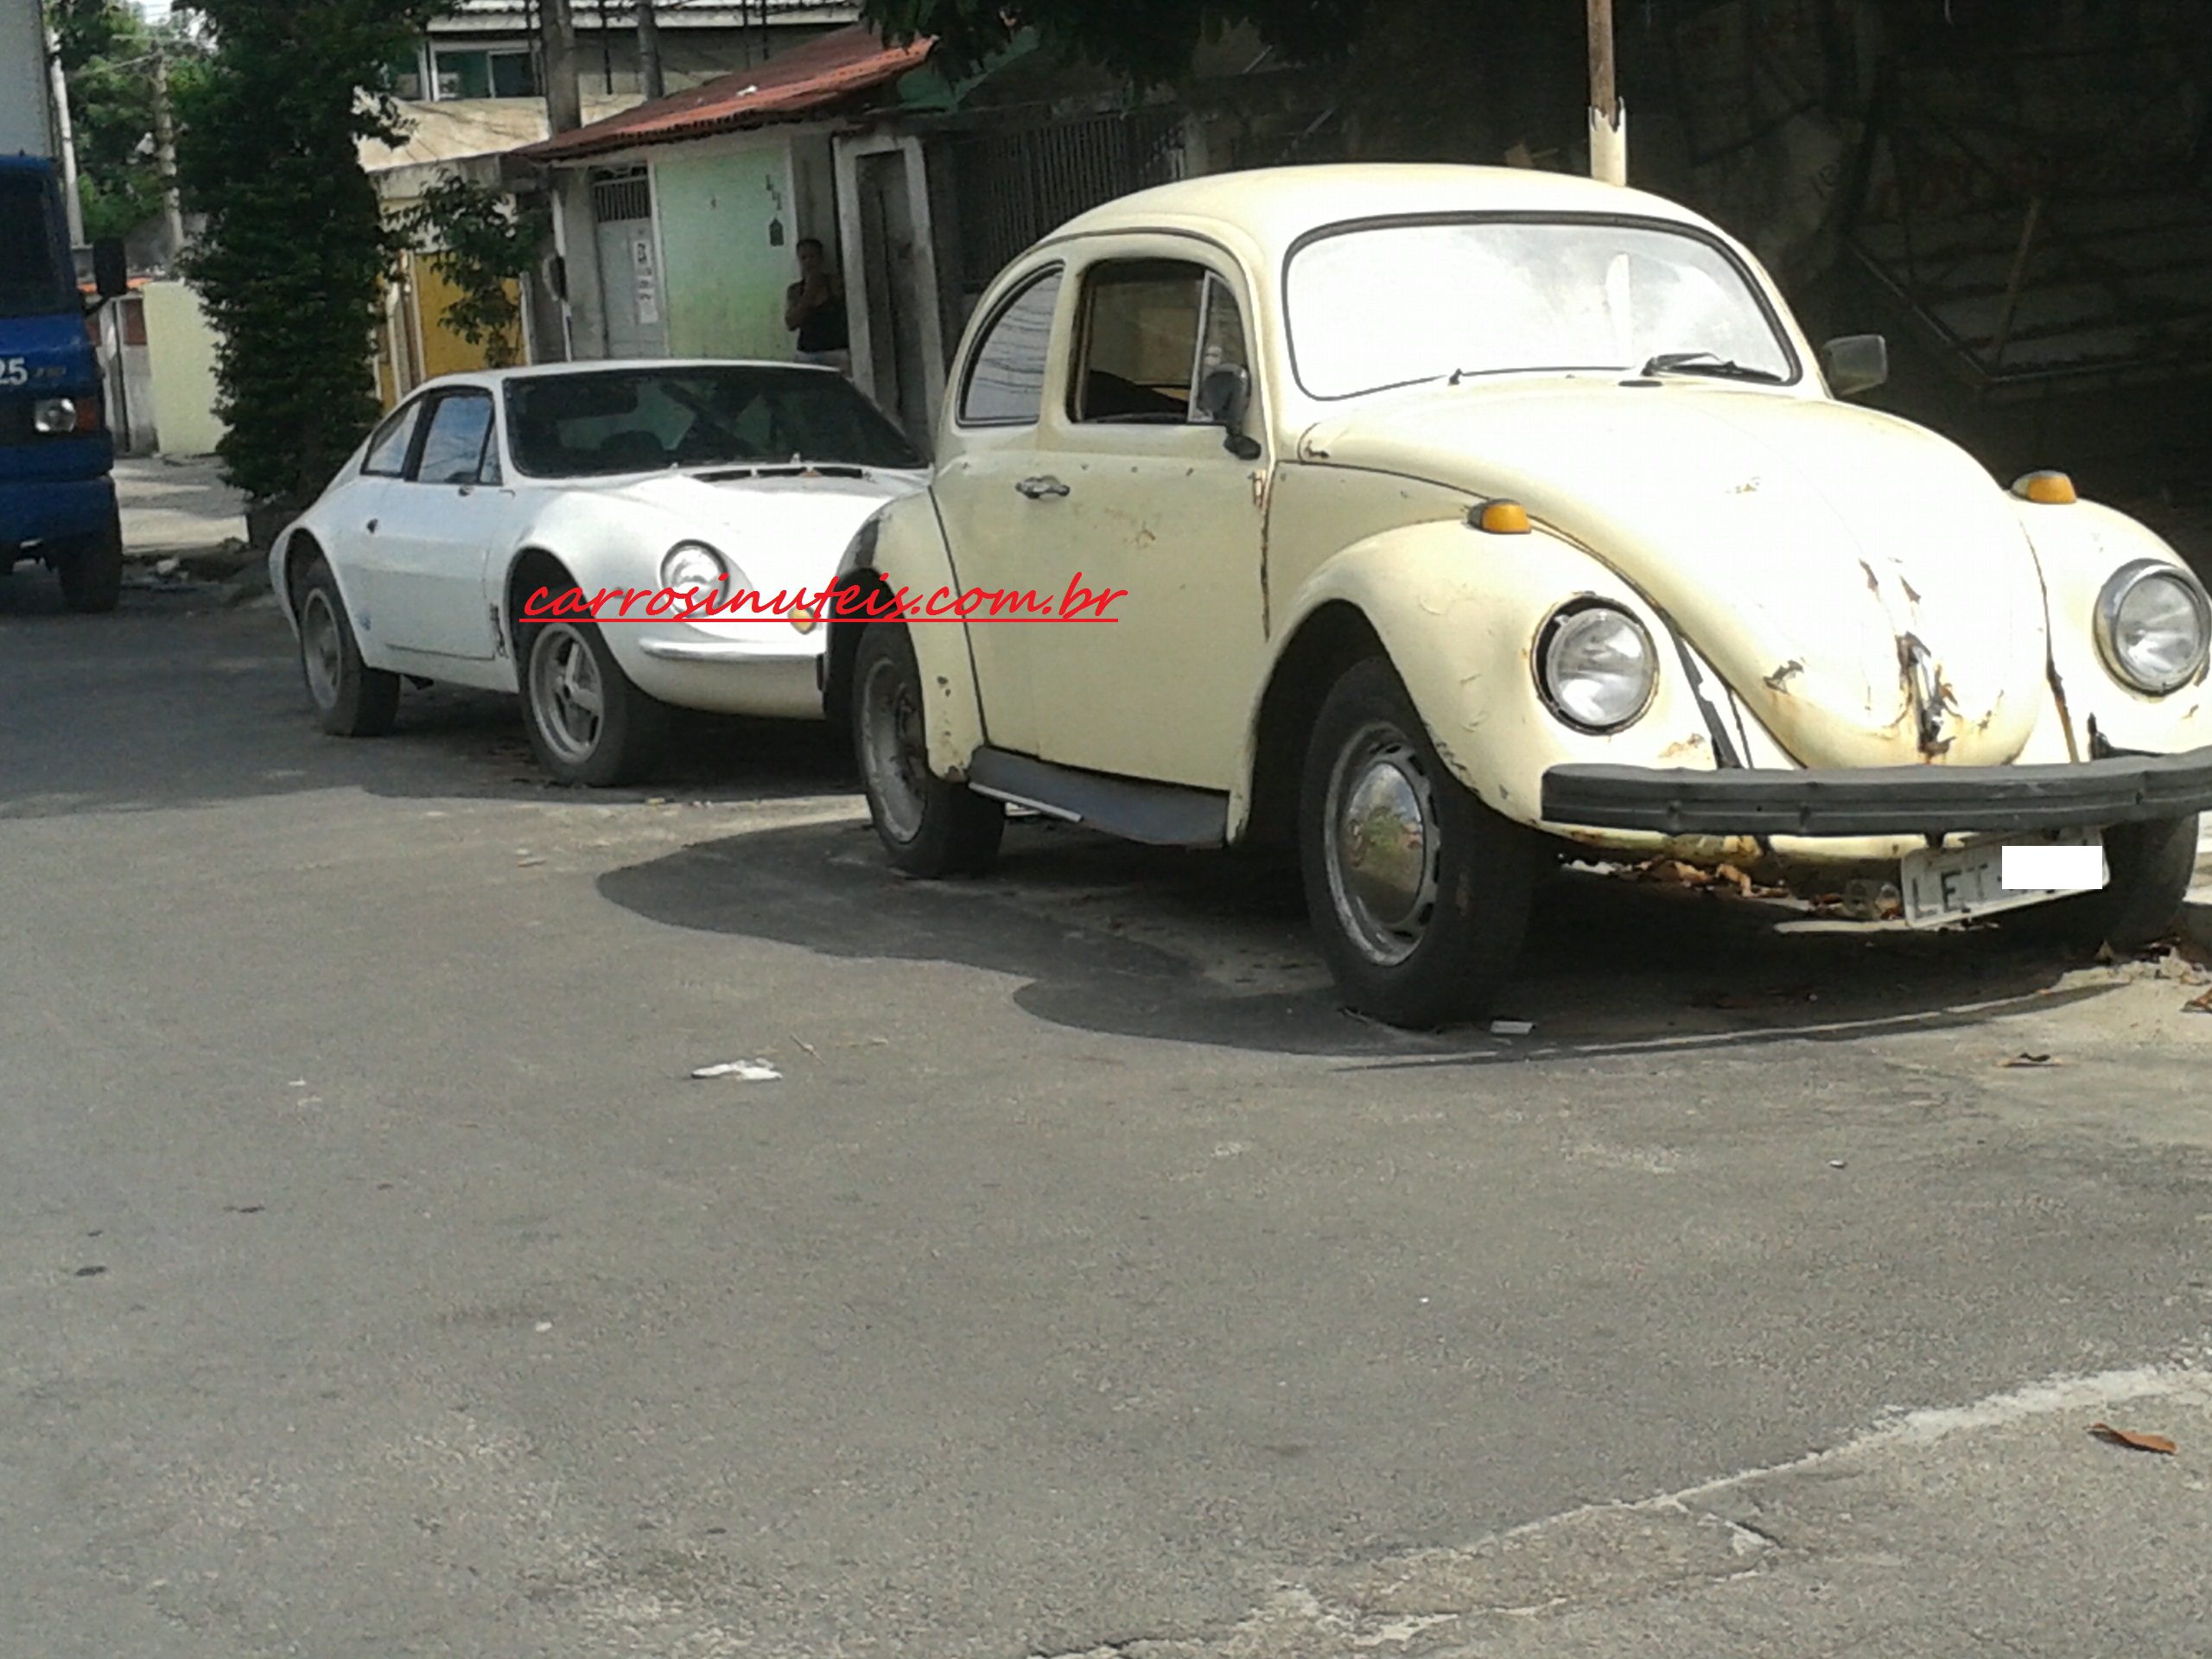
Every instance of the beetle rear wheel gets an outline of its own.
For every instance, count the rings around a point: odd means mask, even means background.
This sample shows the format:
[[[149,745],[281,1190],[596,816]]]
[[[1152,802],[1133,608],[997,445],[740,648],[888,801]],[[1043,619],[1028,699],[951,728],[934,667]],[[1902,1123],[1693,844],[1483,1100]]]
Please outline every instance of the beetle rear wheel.
[[[1518,958],[1540,866],[1534,836],[1484,806],[1441,763],[1403,686],[1387,661],[1372,658],[1346,670],[1330,693],[1313,727],[1301,786],[1300,848],[1308,910],[1322,950],[1348,1007],[1397,1026],[1425,1028],[1484,1012]]]

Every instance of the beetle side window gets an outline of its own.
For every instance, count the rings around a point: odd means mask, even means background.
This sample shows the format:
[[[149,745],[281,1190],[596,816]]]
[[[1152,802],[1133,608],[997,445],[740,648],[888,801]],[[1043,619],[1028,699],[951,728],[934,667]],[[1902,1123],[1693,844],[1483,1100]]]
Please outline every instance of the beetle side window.
[[[1094,267],[1086,280],[1082,330],[1070,410],[1071,419],[1088,423],[1211,424],[1198,409],[1198,389],[1207,371],[1226,365],[1249,367],[1241,316],[1229,285],[1201,266],[1180,261],[1144,259],[1112,262]]]
[[[441,398],[433,410],[413,476],[416,482],[442,485],[474,485],[479,481],[492,430],[493,411],[489,395],[480,392],[451,393]]]
[[[419,399],[409,404],[388,418],[373,437],[365,456],[361,469],[362,475],[396,478],[403,475],[424,402]]]
[[[1030,283],[1001,309],[972,353],[963,390],[958,418],[963,426],[1033,425],[1041,416],[1047,353],[1062,274],[1057,267]]]

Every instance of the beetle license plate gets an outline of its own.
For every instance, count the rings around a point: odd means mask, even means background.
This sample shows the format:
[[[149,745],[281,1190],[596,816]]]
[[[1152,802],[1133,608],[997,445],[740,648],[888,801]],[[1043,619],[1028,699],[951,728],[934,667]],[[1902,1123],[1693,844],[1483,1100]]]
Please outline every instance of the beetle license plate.
[[[2071,893],[2102,887],[2107,877],[2098,830],[2069,830],[1976,843],[1950,850],[1922,850],[1902,860],[1898,887],[1905,922],[1913,927],[1933,927],[2038,903]],[[2019,885],[2023,872],[2037,883],[2063,882],[2060,885]],[[2005,884],[2009,861],[2016,885]]]

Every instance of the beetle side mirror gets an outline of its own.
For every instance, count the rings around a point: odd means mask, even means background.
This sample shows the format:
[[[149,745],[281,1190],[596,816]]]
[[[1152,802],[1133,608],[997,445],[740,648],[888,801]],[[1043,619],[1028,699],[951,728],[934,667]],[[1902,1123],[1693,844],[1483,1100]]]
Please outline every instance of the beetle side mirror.
[[[1251,380],[1248,369],[1232,365],[1209,370],[1200,380],[1197,399],[1198,410],[1207,420],[1226,429],[1224,447],[1241,461],[1257,460],[1262,448],[1245,432],[1244,425],[1250,404]]]
[[[1834,394],[1839,397],[1847,397],[1884,385],[1890,377],[1886,339],[1878,334],[1840,337],[1827,342],[1821,349],[1822,368]]]

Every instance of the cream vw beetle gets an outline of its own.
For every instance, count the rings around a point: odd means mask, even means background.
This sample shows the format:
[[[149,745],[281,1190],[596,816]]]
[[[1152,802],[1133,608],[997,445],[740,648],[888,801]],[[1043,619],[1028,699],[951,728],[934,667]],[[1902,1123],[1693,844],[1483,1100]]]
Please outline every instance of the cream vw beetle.
[[[2205,593],[2163,542],[2048,474],[2004,488],[1956,446],[1910,423],[1836,400],[1882,378],[1886,352],[1873,336],[1812,349],[1746,251],[1690,213],[1656,197],[1535,171],[1369,167],[1231,174],[1139,194],[1077,219],[1019,259],[986,293],[954,367],[930,491],[879,512],[845,556],[848,582],[899,588],[1127,590],[1108,626],[833,623],[830,694],[849,712],[876,829],[896,865],[922,875],[982,868],[995,852],[1007,801],[1160,844],[1296,842],[1319,942],[1350,1004],[1392,1022],[1424,1026],[1478,1012],[1513,966],[1544,859],[1567,852],[1758,866],[1790,881],[1885,874],[1911,921],[1932,925],[2032,901],[2086,934],[2138,941],[2170,923],[2191,873],[2198,810],[2212,799]]]

